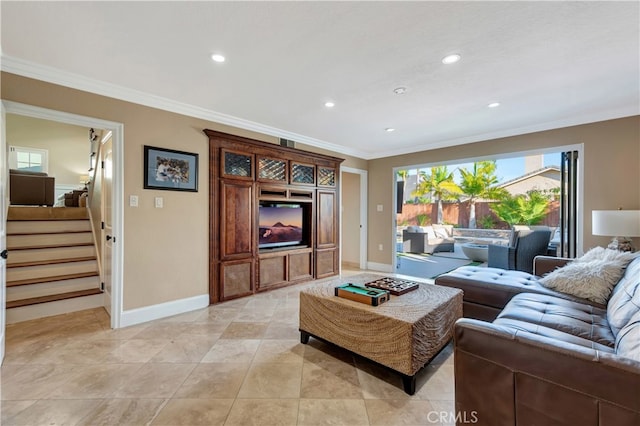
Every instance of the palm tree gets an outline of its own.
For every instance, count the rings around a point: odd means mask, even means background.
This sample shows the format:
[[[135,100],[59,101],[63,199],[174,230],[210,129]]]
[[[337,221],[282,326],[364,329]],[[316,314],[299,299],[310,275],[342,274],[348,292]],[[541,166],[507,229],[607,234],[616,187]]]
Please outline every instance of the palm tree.
[[[549,201],[549,196],[544,194],[538,190],[530,190],[527,194],[509,195],[502,198],[500,202],[490,206],[491,210],[502,220],[506,222],[511,226],[519,224],[528,225],[535,225],[540,223],[547,216]]]
[[[453,181],[453,172],[449,172],[446,166],[431,167],[430,175],[423,171],[419,171],[419,182],[416,189],[412,194],[419,197],[430,194],[437,200],[438,211],[437,212],[437,223],[443,223],[443,213],[442,200],[452,199],[456,199],[458,195],[462,193],[461,188]]]
[[[497,168],[495,161],[482,161],[473,163],[472,171],[465,168],[460,169],[461,178],[460,187],[465,195],[469,196],[469,228],[474,229],[477,227],[475,206],[478,199],[500,199],[506,195],[507,191],[502,188],[494,187],[499,181],[495,173]]]

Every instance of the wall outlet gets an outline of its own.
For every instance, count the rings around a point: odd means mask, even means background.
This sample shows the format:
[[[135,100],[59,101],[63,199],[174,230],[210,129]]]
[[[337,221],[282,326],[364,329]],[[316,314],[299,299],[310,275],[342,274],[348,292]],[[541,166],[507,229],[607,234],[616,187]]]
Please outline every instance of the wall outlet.
[[[132,207],[138,207],[138,196],[136,195],[130,195],[129,200],[129,206]]]
[[[381,251],[383,251],[383,244],[379,244],[378,246],[378,250]]]
[[[163,208],[163,198],[161,197],[155,197],[155,207],[158,208]]]

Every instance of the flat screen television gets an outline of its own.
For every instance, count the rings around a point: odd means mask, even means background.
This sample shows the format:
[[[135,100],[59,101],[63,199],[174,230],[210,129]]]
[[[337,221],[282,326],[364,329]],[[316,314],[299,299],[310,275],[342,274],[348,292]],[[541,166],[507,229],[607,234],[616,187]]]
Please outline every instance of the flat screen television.
[[[259,207],[259,239],[258,246],[260,249],[265,248],[273,248],[291,246],[302,244],[304,239],[303,235],[304,217],[303,207],[299,204],[279,203],[266,203],[262,202]]]

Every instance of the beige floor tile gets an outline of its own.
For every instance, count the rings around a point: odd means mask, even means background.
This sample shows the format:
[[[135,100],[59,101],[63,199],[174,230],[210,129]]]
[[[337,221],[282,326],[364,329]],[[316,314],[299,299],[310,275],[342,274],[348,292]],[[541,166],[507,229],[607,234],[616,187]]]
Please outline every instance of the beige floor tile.
[[[150,360],[150,362],[163,362],[186,363],[197,363],[207,354],[213,345],[218,339],[219,334],[211,336],[202,335],[196,338],[192,334],[189,339],[185,338],[181,338],[172,340],[165,346],[154,356]]]
[[[267,327],[263,336],[263,339],[295,339],[300,342],[300,333],[298,327],[298,322],[296,321],[295,323],[275,322],[271,322]]]
[[[389,369],[362,358],[356,358],[357,372],[364,399],[389,399],[396,400],[417,398],[418,397],[409,395],[404,392],[403,383],[400,374]]]
[[[153,340],[155,339],[160,340],[173,339],[178,337],[188,329],[189,325],[188,323],[176,322],[162,322],[163,320],[162,321],[151,324],[139,333],[130,338],[135,339]]]
[[[298,425],[303,426],[334,425],[365,426],[370,424],[364,402],[363,400],[353,399],[300,399],[299,406]]]
[[[79,424],[83,425],[100,426],[111,426],[115,425],[122,426],[135,426],[144,425],[150,423],[162,407],[166,400],[164,399],[109,399],[103,400],[82,419]]]
[[[367,400],[365,403],[370,423],[373,426],[406,425],[433,425],[433,420],[438,424],[440,417],[439,412],[436,412],[428,401],[403,399],[401,400]]]
[[[209,426],[224,425],[225,421],[233,403],[233,399],[172,399],[164,406],[156,418],[152,421],[151,425],[192,426],[202,425]]]
[[[304,359],[304,346],[297,340],[263,340],[260,345],[254,357],[254,363],[262,362],[279,363],[302,363]]]
[[[100,404],[101,400],[83,399],[81,400],[41,400],[37,402],[8,420],[7,423],[3,422],[3,426],[16,425],[23,425],[27,426],[42,425],[76,425],[92,410]]]
[[[157,363],[159,364],[145,364],[125,381],[115,393],[115,398],[170,398],[182,384],[197,364]]]
[[[253,363],[248,372],[238,394],[238,398],[298,398],[300,395],[300,390],[302,371],[302,364],[292,363]]]
[[[322,398],[332,398],[361,399],[363,396],[358,377],[358,373],[353,365],[348,364],[337,361],[332,362],[325,362],[318,364],[304,362],[302,372],[301,397],[313,399]]]
[[[259,322],[234,322],[230,323],[222,334],[220,339],[261,339],[263,336],[268,325],[267,323]]]
[[[237,399],[234,403],[224,426],[293,426],[297,424],[298,410],[298,399]]]
[[[15,401],[0,401],[0,425],[6,425],[10,424],[9,420],[21,412],[27,409],[38,401],[34,400],[17,400]]]
[[[260,345],[261,341],[257,339],[219,339],[214,343],[209,352],[205,355],[201,361],[205,363],[210,362],[223,362],[244,363],[248,363],[252,361],[258,348]]]
[[[436,400],[454,400],[455,396],[454,379],[454,366],[450,364],[443,364],[439,365],[429,365],[417,376],[416,387],[416,396],[421,399]]]
[[[174,395],[175,398],[195,399],[210,398],[235,398],[237,395],[249,368],[250,364],[246,363],[210,363],[206,364],[200,364],[196,366]]]
[[[76,365],[73,370],[69,375],[69,379],[55,388],[47,395],[43,398],[50,399],[73,399],[96,398],[107,398],[112,397],[117,390],[134,374],[142,368],[142,364],[97,364],[95,365]]]
[[[388,424],[420,424],[428,407],[447,416],[453,415],[454,388],[452,345],[447,346],[418,376],[416,396],[404,394],[400,375],[340,348],[312,338],[307,345],[301,344],[298,328],[299,290],[315,285],[308,283],[221,303],[193,312],[117,330],[109,329],[109,318],[102,308],[9,325],[6,330],[6,357],[0,370],[1,424],[49,425],[54,424],[104,425],[182,424],[272,425],[349,425]],[[441,424],[439,420],[428,426]]]
[[[1,383],[2,389],[1,396],[3,400],[41,399],[46,397],[59,387],[63,385],[71,378],[76,365],[34,364],[25,365],[11,364],[2,366],[2,379]]]
[[[170,340],[164,339],[156,339],[152,340],[148,339],[130,339],[122,342],[119,346],[106,356],[104,357],[103,362],[108,363],[143,363],[147,362],[153,357],[159,353],[163,348],[169,344]]]

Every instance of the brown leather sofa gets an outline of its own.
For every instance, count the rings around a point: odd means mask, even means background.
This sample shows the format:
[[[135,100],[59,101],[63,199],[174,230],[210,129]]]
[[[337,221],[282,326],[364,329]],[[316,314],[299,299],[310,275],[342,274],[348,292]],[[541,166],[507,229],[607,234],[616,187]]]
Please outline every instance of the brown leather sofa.
[[[591,304],[603,308],[605,306],[547,288],[538,282],[541,276],[566,263],[570,259],[547,256],[537,256],[534,260],[534,273],[496,268],[472,266],[466,266],[458,268],[446,274],[438,276],[435,280],[435,284],[462,289],[464,293],[463,302],[463,317],[492,321],[498,316],[508,302],[516,295],[522,293],[534,293],[550,295]]]
[[[536,280],[523,278],[509,290],[507,283],[497,278],[498,283],[491,290],[491,281],[471,288],[477,302],[482,289],[487,289],[485,305],[498,305],[510,293],[512,297],[492,322],[463,318],[455,324],[455,374],[456,410],[460,418],[473,418],[476,425],[539,425],[624,426],[640,425],[640,256],[627,265],[626,272],[614,288],[606,307],[540,289]],[[526,292],[522,288],[531,288],[533,292]],[[555,258],[556,265],[563,261]]]
[[[46,173],[25,171],[12,169],[10,171],[10,205],[20,205],[53,206],[55,199],[55,177],[49,177]]]

